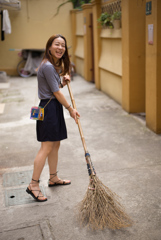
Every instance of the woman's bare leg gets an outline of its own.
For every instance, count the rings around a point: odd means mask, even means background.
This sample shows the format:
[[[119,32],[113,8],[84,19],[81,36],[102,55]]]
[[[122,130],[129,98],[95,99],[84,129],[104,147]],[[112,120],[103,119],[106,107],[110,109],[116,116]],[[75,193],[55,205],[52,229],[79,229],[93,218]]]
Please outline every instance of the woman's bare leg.
[[[53,184],[55,182],[63,183],[63,180],[60,180],[57,175],[56,173],[57,173],[58,156],[58,153],[60,145],[60,141],[56,141],[58,142],[54,142],[53,148],[51,152],[50,152],[48,156],[49,172],[51,181],[49,181],[49,184]],[[69,180],[64,180],[68,183],[71,181]],[[53,175],[54,173],[55,175],[55,176]]]
[[[37,182],[35,182],[39,180],[42,171],[44,167],[47,156],[49,155],[53,148],[53,142],[42,142],[41,145],[41,147],[34,161],[34,167],[33,172],[32,179],[37,180],[35,181],[32,180],[28,188],[33,191],[31,192],[37,197],[39,193],[39,200],[43,200],[47,198],[42,195],[41,193],[40,195],[38,190],[40,190],[39,185],[39,183]]]
[[[53,146],[52,150],[49,154],[48,157],[49,173],[52,174],[56,173],[57,171],[58,157],[58,153],[60,145],[60,141],[55,141],[57,142],[53,142]]]

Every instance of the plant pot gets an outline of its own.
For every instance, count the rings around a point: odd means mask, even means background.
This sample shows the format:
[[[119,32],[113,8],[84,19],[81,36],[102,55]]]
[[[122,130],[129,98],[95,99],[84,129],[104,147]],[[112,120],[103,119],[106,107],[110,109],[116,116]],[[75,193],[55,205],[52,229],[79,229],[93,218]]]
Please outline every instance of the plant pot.
[[[121,20],[114,20],[113,25],[115,30],[116,29],[120,29],[121,27]]]

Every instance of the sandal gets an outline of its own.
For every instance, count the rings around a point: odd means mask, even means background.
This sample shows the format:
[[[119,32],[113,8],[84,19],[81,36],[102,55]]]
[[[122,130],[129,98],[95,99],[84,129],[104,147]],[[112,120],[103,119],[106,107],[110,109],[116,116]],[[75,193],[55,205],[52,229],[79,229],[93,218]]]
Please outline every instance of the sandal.
[[[70,182],[66,182],[66,180],[62,180],[60,179],[57,181],[56,182],[52,181],[53,178],[57,176],[57,172],[53,174],[49,174],[53,176],[49,179],[49,182],[50,182],[54,183],[52,184],[49,183],[48,185],[48,187],[52,187],[60,185],[68,185],[72,183]],[[61,184],[60,181],[63,181]]]
[[[47,197],[46,199],[38,199],[44,196],[39,194],[41,193],[42,194],[41,190],[30,190],[27,186],[26,192],[32,196],[37,202],[42,202],[47,201]],[[37,198],[33,193],[33,191],[38,191],[39,192],[37,196]],[[38,183],[40,182],[40,180],[36,180],[32,179],[32,181],[34,181]],[[33,184],[35,183],[31,183],[28,185]]]

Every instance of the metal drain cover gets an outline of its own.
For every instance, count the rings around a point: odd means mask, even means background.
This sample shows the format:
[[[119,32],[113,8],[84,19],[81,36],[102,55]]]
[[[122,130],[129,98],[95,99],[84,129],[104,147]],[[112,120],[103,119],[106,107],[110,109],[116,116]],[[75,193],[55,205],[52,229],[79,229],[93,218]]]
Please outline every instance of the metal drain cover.
[[[16,186],[23,185],[28,185],[31,180],[32,176],[32,170],[28,171],[15,172],[7,173],[3,174],[3,186],[6,187]]]
[[[5,205],[6,207],[11,206],[26,204],[33,203],[36,201],[26,192],[26,187],[24,188],[20,188],[6,189],[5,192]],[[44,196],[45,196],[45,191],[43,186],[40,186],[41,191]]]

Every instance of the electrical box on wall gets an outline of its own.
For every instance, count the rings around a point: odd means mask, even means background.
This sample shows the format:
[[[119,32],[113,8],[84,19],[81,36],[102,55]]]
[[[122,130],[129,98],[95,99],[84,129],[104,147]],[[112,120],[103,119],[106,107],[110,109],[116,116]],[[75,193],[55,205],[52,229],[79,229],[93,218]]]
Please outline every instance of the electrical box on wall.
[[[152,14],[152,1],[148,1],[150,2],[146,2],[146,15],[148,15]]]

